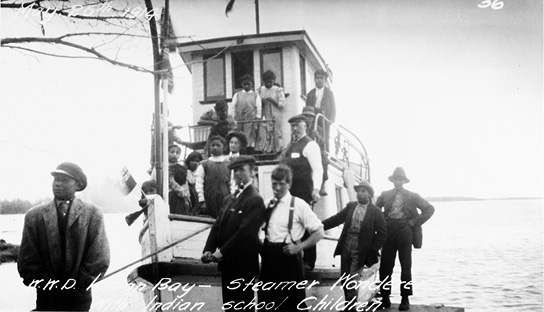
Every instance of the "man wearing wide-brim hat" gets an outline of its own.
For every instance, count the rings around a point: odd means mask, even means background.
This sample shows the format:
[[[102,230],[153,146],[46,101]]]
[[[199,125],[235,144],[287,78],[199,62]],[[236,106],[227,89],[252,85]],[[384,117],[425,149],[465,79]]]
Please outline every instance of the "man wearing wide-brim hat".
[[[86,290],[96,279],[104,275],[109,266],[110,258],[110,251],[104,225],[104,219],[102,211],[94,205],[82,201],[75,196],[76,192],[84,190],[87,185],[87,178],[82,169],[74,163],[65,162],[58,165],[56,169],[51,172],[53,179],[52,188],[54,196],[54,200],[48,203],[39,205],[30,209],[25,216],[23,235],[19,252],[18,270],[24,284],[36,288],[37,295],[36,310],[75,311],[90,311],[92,300],[91,289]],[[58,281],[52,289],[44,289],[45,284]],[[37,280],[43,280],[37,285]]]
[[[283,153],[280,163],[286,165],[291,168],[293,175],[292,185],[290,191],[293,196],[298,197],[302,199],[311,206],[313,201],[317,201],[320,197],[319,193],[319,189],[322,183],[323,171],[320,148],[316,142],[307,136],[307,129],[306,116],[301,114],[291,117],[288,121],[291,127],[292,138],[290,143]],[[304,255],[305,269],[313,269],[316,261],[316,253],[315,246],[305,251]]]
[[[412,256],[412,245],[416,248],[421,248],[422,244],[422,236],[421,225],[425,223],[434,213],[435,209],[430,203],[417,194],[404,189],[403,184],[410,182],[403,168],[397,167],[388,179],[394,184],[394,189],[388,191],[384,191],[377,199],[376,206],[384,209],[384,216],[387,223],[388,236],[383,248],[380,269],[380,280],[382,281],[380,290],[382,297],[382,308],[388,308],[391,304],[390,300],[391,286],[385,286],[391,281],[391,277],[395,263],[396,255],[398,251],[401,267],[401,280],[400,291],[402,298],[399,306],[399,310],[409,310],[409,298],[412,294],[412,278],[411,274]],[[421,214],[417,211],[421,210]]]
[[[223,302],[244,302],[248,303],[255,297],[252,288],[240,288],[232,289],[231,281],[242,278],[246,281],[251,281],[259,272],[259,230],[264,221],[264,213],[265,209],[264,202],[254,186],[252,181],[255,158],[244,155],[233,159],[229,165],[229,169],[234,171],[234,179],[238,188],[224,200],[220,213],[211,229],[205,245],[201,259],[203,263],[217,262],[221,275]],[[254,310],[244,306],[245,311]]]
[[[334,255],[341,255],[341,274],[354,274],[360,271],[363,266],[370,267],[378,262],[379,252],[385,242],[387,235],[385,220],[382,211],[371,202],[374,195],[374,190],[368,181],[363,180],[353,188],[357,195],[357,201],[348,203],[344,209],[323,221],[324,229],[327,230],[335,227],[344,224]],[[358,295],[358,289],[348,288],[344,287],[345,296],[345,300],[349,301]],[[348,311],[355,311],[354,307],[348,307]]]

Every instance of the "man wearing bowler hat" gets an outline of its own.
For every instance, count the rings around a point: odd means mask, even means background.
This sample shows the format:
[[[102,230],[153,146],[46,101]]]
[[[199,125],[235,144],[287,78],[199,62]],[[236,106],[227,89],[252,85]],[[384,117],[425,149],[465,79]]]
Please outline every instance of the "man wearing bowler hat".
[[[54,196],[54,200],[48,203],[39,205],[29,210],[25,217],[22,241],[20,247],[18,270],[24,284],[37,289],[36,311],[89,311],[92,301],[91,288],[95,281],[102,277],[108,268],[110,261],[110,251],[104,225],[104,219],[102,211],[92,204],[84,202],[74,196],[76,192],[84,190],[87,185],[87,179],[81,168],[74,163],[64,162],[59,165],[51,174],[53,178],[52,188]]]
[[[293,175],[292,185],[290,191],[291,195],[302,199],[311,206],[313,201],[317,201],[320,197],[319,190],[322,182],[323,172],[320,149],[317,143],[307,136],[306,132],[307,128],[306,115],[300,114],[290,118],[288,121],[291,126],[292,139],[288,146],[282,153],[282,157],[280,163],[286,165],[291,168]],[[316,257],[316,248],[314,246],[304,251],[304,263],[305,269],[310,270],[314,268]],[[308,232],[303,239],[304,240],[309,236]]]
[[[252,288],[233,287],[232,281],[238,279],[244,279],[245,282],[249,282],[259,274],[259,260],[258,256],[260,245],[258,234],[260,228],[263,223],[265,208],[263,200],[252,183],[252,179],[255,160],[252,156],[241,155],[233,160],[229,165],[229,170],[234,170],[234,179],[237,186],[235,192],[225,198],[219,215],[212,227],[208,236],[201,259],[203,263],[216,262],[221,273],[222,294],[225,307],[233,306],[239,303],[243,306],[245,310],[252,311],[250,303],[254,297]]]
[[[433,206],[419,195],[403,188],[404,184],[410,181],[407,177],[403,168],[397,167],[389,178],[394,185],[394,189],[388,191],[384,191],[377,199],[376,206],[384,209],[384,216],[387,223],[387,230],[388,236],[382,250],[382,258],[380,268],[380,290],[382,297],[381,308],[389,308],[391,304],[390,300],[391,286],[391,277],[395,263],[396,255],[398,251],[401,267],[401,280],[400,291],[402,298],[399,306],[399,310],[409,310],[409,298],[412,294],[412,278],[411,274],[412,258],[412,245],[416,248],[421,248],[422,241],[421,226],[433,215],[435,210]],[[420,214],[417,209],[422,210]]]
[[[326,230],[344,224],[334,255],[341,255],[341,275],[348,276],[357,273],[365,266],[370,267],[378,262],[379,252],[383,245],[387,237],[386,223],[382,211],[371,202],[374,195],[374,191],[372,187],[368,182],[363,180],[357,185],[353,187],[357,195],[357,201],[348,203],[347,206],[335,215],[330,217],[323,221],[324,229]],[[349,289],[344,286],[345,300],[349,301],[357,297],[358,290],[353,288]],[[351,306],[346,310],[350,311],[355,311],[355,307]]]

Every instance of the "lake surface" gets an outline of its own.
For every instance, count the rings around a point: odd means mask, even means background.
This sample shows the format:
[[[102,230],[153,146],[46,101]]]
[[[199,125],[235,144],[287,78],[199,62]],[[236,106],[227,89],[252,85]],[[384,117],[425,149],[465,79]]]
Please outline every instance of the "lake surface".
[[[413,263],[414,295],[410,299],[413,304],[428,304],[465,307],[466,311],[543,311],[543,223],[544,200],[494,200],[488,201],[442,202],[433,203],[437,212],[423,227],[424,234],[423,249],[413,251]],[[93,286],[93,302],[92,311],[143,311],[145,307],[141,294],[127,286],[126,277],[133,266]],[[140,220],[130,227],[126,225],[123,214],[106,214],[106,225],[112,253],[109,273],[141,257],[137,238]],[[35,290],[23,285],[14,263],[0,264],[0,311],[29,311],[35,307]],[[0,215],[0,237],[11,243],[20,243],[24,215]],[[400,273],[398,262],[393,275],[393,302],[400,302],[398,286]]]

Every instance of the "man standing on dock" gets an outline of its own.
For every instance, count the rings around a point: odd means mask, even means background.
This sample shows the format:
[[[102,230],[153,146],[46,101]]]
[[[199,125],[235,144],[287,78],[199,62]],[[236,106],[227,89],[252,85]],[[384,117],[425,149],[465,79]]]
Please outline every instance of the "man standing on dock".
[[[320,149],[318,145],[315,141],[308,137],[306,132],[307,126],[306,115],[300,114],[290,118],[288,121],[291,126],[292,140],[286,149],[282,154],[281,164],[284,164],[291,168],[293,175],[292,185],[290,191],[291,195],[302,199],[311,206],[313,201],[317,201],[320,197],[319,192],[319,187],[322,183],[323,171]],[[304,267],[308,270],[313,270],[316,259],[316,249],[315,246],[304,251]],[[308,236],[308,232],[303,239],[304,241]]]
[[[389,308],[391,305],[390,299],[391,289],[391,277],[395,263],[396,254],[398,250],[401,267],[401,281],[400,290],[402,298],[401,302],[399,306],[399,310],[409,310],[409,298],[412,294],[412,278],[411,274],[412,258],[412,245],[416,248],[421,248],[422,242],[421,226],[433,215],[435,210],[433,206],[419,195],[403,188],[404,184],[410,181],[407,177],[403,168],[397,167],[388,179],[394,184],[394,189],[382,193],[378,198],[376,204],[380,208],[384,208],[384,215],[387,225],[387,238],[382,250],[382,258],[380,268],[380,290],[382,298],[381,308]],[[421,214],[418,213],[417,209],[421,209]]]
[[[260,277],[260,281],[264,283],[299,282],[303,281],[305,277],[303,266],[302,254],[304,249],[314,245],[324,237],[323,225],[316,215],[305,201],[288,193],[292,183],[292,172],[290,168],[284,165],[280,165],[272,171],[271,177],[274,196],[270,201],[265,214],[265,239],[261,254],[262,258],[262,265]],[[300,302],[306,298],[305,289],[291,288],[286,290],[280,289],[260,290],[258,296],[260,302],[268,303],[274,302],[276,311],[297,311],[303,308]],[[310,235],[307,239],[300,242],[306,230]]]
[[[76,164],[65,162],[59,165],[51,174],[54,178],[52,185],[54,200],[48,203],[37,206],[28,211],[25,217],[22,241],[20,247],[18,266],[18,270],[24,284],[36,288],[37,295],[36,306],[36,311],[89,311],[92,303],[92,298],[90,286],[109,269],[110,253],[108,241],[105,230],[103,212],[92,204],[86,203],[75,197],[75,192],[84,190],[87,185],[87,179],[81,168]]]
[[[218,267],[221,273],[222,293],[224,306],[233,306],[238,303],[244,302],[243,306],[249,311],[251,311],[249,303],[255,298],[252,288],[233,287],[232,281],[242,279],[247,283],[259,274],[259,252],[260,246],[258,234],[260,228],[263,223],[265,210],[264,201],[252,184],[252,179],[255,160],[252,156],[241,155],[233,160],[229,165],[229,170],[234,170],[234,177],[237,187],[236,191],[225,199],[219,215],[211,229],[201,259],[203,263],[218,262]]]

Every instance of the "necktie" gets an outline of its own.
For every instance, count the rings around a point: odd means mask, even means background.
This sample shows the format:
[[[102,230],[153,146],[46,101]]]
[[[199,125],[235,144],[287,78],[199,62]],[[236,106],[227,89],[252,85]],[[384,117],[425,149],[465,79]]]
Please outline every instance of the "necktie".
[[[237,198],[243,190],[243,186],[239,187],[235,190],[235,191],[233,195],[234,198]]]
[[[65,216],[68,210],[69,206],[69,201],[61,201],[59,205],[59,211],[62,215],[62,217],[66,217]]]
[[[264,228],[265,232],[266,233],[271,216],[271,215],[273,211],[278,205],[280,201],[279,199],[273,198],[269,203],[267,208],[265,211],[265,224]]]

